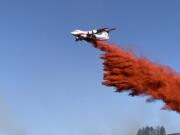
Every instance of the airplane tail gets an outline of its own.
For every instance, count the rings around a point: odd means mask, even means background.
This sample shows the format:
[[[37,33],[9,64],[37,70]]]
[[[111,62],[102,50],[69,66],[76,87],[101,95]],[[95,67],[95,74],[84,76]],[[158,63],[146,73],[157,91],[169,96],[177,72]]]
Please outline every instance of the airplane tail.
[[[115,30],[116,30],[116,28],[112,28],[107,31],[108,32]]]

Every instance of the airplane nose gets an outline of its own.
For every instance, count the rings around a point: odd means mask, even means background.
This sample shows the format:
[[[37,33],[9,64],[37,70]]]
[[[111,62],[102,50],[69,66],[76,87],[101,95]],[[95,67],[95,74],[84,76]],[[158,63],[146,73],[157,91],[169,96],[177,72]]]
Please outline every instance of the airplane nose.
[[[75,32],[73,31],[70,33],[73,35],[75,35]]]

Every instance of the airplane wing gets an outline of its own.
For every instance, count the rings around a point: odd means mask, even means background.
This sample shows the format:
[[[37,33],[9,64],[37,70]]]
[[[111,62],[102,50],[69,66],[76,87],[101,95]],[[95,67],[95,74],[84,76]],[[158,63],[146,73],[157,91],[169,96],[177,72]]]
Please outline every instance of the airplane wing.
[[[116,28],[112,28],[110,29],[106,27],[106,28],[97,29],[97,33],[105,32],[109,32],[108,33],[113,30],[116,30]]]
[[[84,40],[89,42],[90,41],[97,38],[95,36],[94,34],[95,33],[91,34],[87,34],[86,37],[82,36],[81,34],[77,35],[75,41],[80,41]]]
[[[78,36],[77,34],[75,41],[80,41],[84,39],[84,37],[79,34]]]

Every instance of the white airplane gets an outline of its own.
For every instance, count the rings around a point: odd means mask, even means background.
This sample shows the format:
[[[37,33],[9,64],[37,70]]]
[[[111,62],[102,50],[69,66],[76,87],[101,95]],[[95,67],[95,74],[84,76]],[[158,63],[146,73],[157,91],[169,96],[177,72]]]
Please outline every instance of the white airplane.
[[[84,40],[89,42],[93,40],[103,40],[101,41],[108,40],[109,38],[109,32],[113,30],[115,30],[115,28],[110,28],[112,29],[106,28],[102,28],[98,29],[95,29],[90,31],[86,31],[76,30],[72,31],[71,34],[76,37],[75,41],[79,41]]]

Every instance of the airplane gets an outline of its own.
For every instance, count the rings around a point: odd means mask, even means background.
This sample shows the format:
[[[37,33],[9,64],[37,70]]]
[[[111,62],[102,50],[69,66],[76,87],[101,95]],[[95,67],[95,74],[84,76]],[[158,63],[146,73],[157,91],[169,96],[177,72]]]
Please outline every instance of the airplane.
[[[110,28],[112,29],[106,28],[101,28],[99,29],[95,29],[90,31],[86,31],[78,30],[78,29],[71,32],[72,35],[75,36],[76,40],[75,38],[75,41],[80,41],[84,40],[89,42],[93,40],[99,40],[104,41],[109,39],[109,32],[112,32],[110,31],[117,29],[115,28]]]

